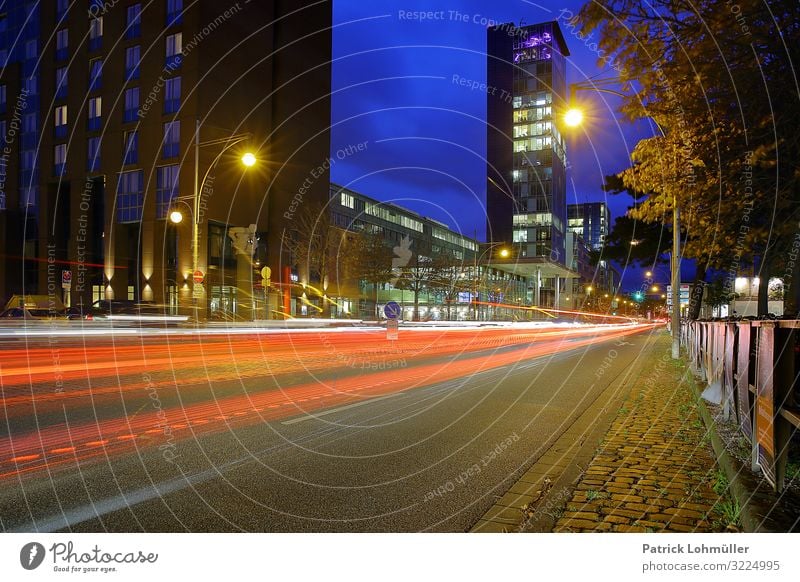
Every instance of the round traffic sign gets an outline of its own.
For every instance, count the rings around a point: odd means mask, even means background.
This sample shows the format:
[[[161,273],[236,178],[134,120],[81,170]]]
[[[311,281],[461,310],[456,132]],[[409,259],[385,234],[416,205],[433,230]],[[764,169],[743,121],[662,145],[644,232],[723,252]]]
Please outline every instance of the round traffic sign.
[[[400,305],[396,301],[391,301],[385,305],[384,310],[385,316],[389,319],[397,319],[401,316],[402,310]]]
[[[193,279],[194,283],[202,283],[204,280],[204,272],[198,269],[194,271],[193,275]]]
[[[271,271],[270,267],[266,266],[264,267],[263,267],[261,271],[261,275],[263,279],[268,280],[271,278]]]

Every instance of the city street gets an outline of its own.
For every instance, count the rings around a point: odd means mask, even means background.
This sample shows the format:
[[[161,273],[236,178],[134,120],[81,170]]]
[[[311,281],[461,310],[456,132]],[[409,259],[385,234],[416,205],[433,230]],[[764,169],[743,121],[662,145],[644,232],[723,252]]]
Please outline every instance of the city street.
[[[596,397],[637,359],[655,328],[648,325],[518,325],[502,327],[401,328],[398,341],[387,341],[385,329],[345,328],[244,333],[184,333],[4,339],[0,358],[3,416],[0,432],[0,530],[21,531],[466,531],[588,407],[603,407]]]

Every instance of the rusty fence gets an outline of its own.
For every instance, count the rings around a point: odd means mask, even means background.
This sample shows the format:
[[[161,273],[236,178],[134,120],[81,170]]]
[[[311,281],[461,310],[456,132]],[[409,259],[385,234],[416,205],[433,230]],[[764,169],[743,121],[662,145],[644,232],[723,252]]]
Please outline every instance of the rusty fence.
[[[752,449],[751,466],[754,471],[760,471],[779,493],[784,487],[790,442],[800,427],[800,390],[798,380],[800,369],[800,355],[797,348],[800,337],[800,320],[741,320],[737,321],[692,321],[682,327],[682,343],[687,348],[692,369],[706,381],[712,390],[719,390],[723,419],[736,421],[741,432],[749,441]]]

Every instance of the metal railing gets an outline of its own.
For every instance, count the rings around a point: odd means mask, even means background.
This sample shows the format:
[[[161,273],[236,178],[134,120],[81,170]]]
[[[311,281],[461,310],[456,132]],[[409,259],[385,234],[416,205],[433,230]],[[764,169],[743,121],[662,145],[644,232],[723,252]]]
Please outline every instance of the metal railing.
[[[777,492],[783,491],[790,442],[800,426],[800,392],[797,379],[800,372],[800,356],[797,352],[800,329],[800,320],[771,320],[705,321],[691,321],[681,327],[681,342],[687,349],[692,369],[711,386],[720,389],[723,420],[736,420],[741,432],[752,445],[751,468],[755,471],[760,470]]]

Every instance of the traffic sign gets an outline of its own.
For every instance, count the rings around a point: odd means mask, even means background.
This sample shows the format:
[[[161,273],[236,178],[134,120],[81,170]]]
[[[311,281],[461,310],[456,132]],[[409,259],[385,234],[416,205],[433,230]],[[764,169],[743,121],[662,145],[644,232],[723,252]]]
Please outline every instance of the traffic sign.
[[[71,271],[67,270],[62,270],[62,288],[66,289],[70,289],[71,287],[72,275]]]
[[[271,271],[270,267],[266,266],[264,267],[263,267],[261,271],[261,275],[263,279],[268,280],[271,278]]]
[[[387,319],[394,320],[400,318],[402,311],[401,306],[397,302],[391,301],[385,305],[384,309],[384,313]]]
[[[194,283],[199,284],[203,283],[204,279],[204,273],[203,271],[198,269],[193,272],[193,281]]]
[[[192,288],[192,294],[193,298],[197,298],[199,299],[203,297],[205,289],[203,284],[195,282]]]

